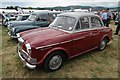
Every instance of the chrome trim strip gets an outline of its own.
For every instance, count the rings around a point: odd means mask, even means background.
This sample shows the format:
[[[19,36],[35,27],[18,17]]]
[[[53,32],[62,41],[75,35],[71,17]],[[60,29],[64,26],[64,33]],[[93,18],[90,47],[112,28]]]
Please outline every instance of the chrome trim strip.
[[[100,28],[95,28],[83,29],[75,30],[73,33],[81,32],[86,31],[90,30],[88,31],[93,30],[99,29],[98,30],[103,28],[105,27],[98,27]]]
[[[66,41],[58,43],[52,44],[45,46],[38,47],[35,49],[40,49],[41,48],[53,46],[60,44],[67,43],[67,42],[71,42],[73,40],[69,40],[67,41]]]
[[[24,52],[30,59],[30,56],[26,53],[28,52],[25,52],[22,48],[22,52]]]
[[[73,39],[73,41],[78,40],[85,38],[87,37],[81,37],[79,38]]]
[[[70,40],[58,43],[52,44],[45,46],[38,47],[35,49],[40,49],[45,47],[49,47],[54,46],[60,44],[62,44],[73,41],[85,38],[86,37],[79,37],[81,38],[77,38],[72,40]]]
[[[35,69],[36,67],[36,65],[32,65],[26,62],[25,66],[26,65],[29,69]]]

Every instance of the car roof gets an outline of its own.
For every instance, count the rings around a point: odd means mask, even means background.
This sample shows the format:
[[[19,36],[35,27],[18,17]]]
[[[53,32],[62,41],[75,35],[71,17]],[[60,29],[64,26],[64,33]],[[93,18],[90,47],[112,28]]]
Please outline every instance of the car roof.
[[[65,12],[67,13],[62,13],[57,16],[66,16],[73,17],[77,19],[83,16],[97,16],[93,13],[89,13],[81,12]]]
[[[33,12],[31,13],[37,15],[42,14],[48,14],[48,11],[46,10],[41,10],[38,12]]]
[[[35,15],[44,14],[58,14],[63,12],[59,11],[53,11],[45,10],[41,10],[38,12],[32,12],[32,14],[37,14]]]
[[[24,16],[26,16],[31,14],[18,14]]]

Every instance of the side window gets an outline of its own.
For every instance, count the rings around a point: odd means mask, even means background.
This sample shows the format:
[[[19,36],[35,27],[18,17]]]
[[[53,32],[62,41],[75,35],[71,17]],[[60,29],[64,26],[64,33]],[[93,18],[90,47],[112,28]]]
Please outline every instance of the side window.
[[[80,28],[79,20],[76,25],[75,30],[79,30]]]
[[[49,20],[52,21],[55,19],[54,14],[49,14]]]
[[[84,17],[80,19],[81,23],[81,29],[89,29],[89,18],[88,17]]]
[[[44,14],[42,15],[40,15],[37,19],[37,21],[47,21],[48,20],[48,16]]]
[[[98,19],[98,25],[99,27],[103,27],[103,25],[100,19]]]
[[[23,15],[22,20],[26,20],[29,16],[24,16]]]
[[[102,23],[101,23],[100,19],[99,19],[96,17],[91,17],[91,24],[92,28],[95,28],[102,27]]]

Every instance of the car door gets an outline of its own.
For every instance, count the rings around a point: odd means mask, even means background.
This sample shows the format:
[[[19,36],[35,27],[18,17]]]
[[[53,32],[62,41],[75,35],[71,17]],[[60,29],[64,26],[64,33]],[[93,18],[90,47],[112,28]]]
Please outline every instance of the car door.
[[[99,44],[102,36],[102,32],[101,34],[103,25],[101,21],[98,17],[91,17],[91,35],[92,33],[91,38],[92,40],[91,41],[92,45],[91,43],[91,48],[96,48]]]
[[[76,26],[74,34],[72,34],[72,49],[73,55],[71,56],[76,55],[77,55],[86,51],[89,50],[91,42],[90,44],[89,40],[90,42],[90,36],[89,23],[89,18],[87,17],[84,17],[80,18],[80,19]]]
[[[41,14],[43,15],[39,15],[36,19],[35,24],[35,26],[46,27],[47,27],[49,23],[48,20],[48,15],[46,14]]]

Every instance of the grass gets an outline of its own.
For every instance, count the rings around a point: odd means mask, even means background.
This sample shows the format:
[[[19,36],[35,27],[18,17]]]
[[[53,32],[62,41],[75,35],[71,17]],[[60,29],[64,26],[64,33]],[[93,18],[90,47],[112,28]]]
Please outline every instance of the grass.
[[[23,67],[21,62],[16,51],[17,41],[13,39],[10,38],[7,33],[7,29],[6,27],[2,27],[2,52],[3,50],[2,59],[2,72],[3,78],[118,78],[118,37],[117,35],[113,35],[113,39],[107,46],[105,50],[101,51],[99,51],[95,50],[79,56],[69,60],[66,62],[65,63],[60,70],[53,72],[49,73],[44,71],[42,67],[38,69],[33,70],[29,70],[29,69]],[[115,32],[115,26],[112,21],[112,24],[111,22],[110,26]]]
[[[2,77],[2,35],[0,35],[0,77]],[[0,27],[0,34],[2,34],[2,27]]]

